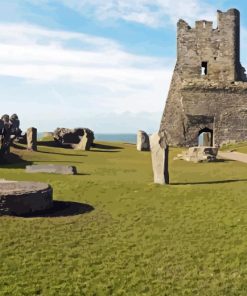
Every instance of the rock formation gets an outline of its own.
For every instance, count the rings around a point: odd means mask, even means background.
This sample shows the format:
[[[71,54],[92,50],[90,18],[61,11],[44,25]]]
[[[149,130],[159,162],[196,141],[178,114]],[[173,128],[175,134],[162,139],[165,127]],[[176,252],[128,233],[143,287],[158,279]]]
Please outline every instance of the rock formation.
[[[18,137],[21,135],[20,124],[19,117],[15,114],[14,114],[10,117],[6,114],[1,117],[0,122],[0,159],[1,159],[10,152],[10,146],[13,141]]]
[[[93,131],[87,128],[77,128],[73,129],[61,128],[57,128],[54,132],[54,139],[58,144],[62,146],[65,145],[70,145],[72,148],[84,150],[90,150],[88,149],[92,146],[94,139],[94,135]]]
[[[90,149],[92,145],[94,140],[94,136],[91,130],[87,129],[84,129],[84,135],[82,136],[80,141],[79,144],[74,145],[74,149],[78,150],[82,150],[87,151],[85,150],[90,150]]]
[[[217,160],[218,148],[212,147],[206,147],[201,146],[197,147],[191,147],[186,151],[181,154],[180,154],[174,159],[180,159],[188,161],[191,161],[196,163],[201,162],[213,162]]]
[[[137,150],[140,151],[150,151],[150,145],[149,138],[148,134],[141,130],[139,130],[137,134]]]
[[[193,29],[183,20],[179,20],[177,26],[177,59],[166,104],[159,131],[160,135],[165,131],[169,145],[178,146],[198,146],[198,136],[203,132],[211,133],[211,146],[218,146],[230,141],[242,141],[247,140],[247,87],[245,71],[240,62],[240,15],[238,10],[231,9],[226,12],[218,11],[218,26],[214,29],[211,21],[197,21]]]

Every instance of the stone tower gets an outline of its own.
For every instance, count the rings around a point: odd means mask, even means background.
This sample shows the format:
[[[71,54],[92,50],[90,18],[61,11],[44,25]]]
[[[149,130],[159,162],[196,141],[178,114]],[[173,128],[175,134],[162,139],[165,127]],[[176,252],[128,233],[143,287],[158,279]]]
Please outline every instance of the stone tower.
[[[198,136],[203,132],[211,133],[212,141],[211,145],[221,145],[226,142],[247,140],[247,87],[245,71],[240,62],[240,14],[238,10],[232,8],[226,12],[217,11],[218,21],[216,30],[213,27],[213,23],[205,20],[197,21],[193,29],[183,20],[179,20],[177,24],[177,60],[173,75],[167,100],[159,131],[161,138],[165,139],[171,146],[198,146]]]

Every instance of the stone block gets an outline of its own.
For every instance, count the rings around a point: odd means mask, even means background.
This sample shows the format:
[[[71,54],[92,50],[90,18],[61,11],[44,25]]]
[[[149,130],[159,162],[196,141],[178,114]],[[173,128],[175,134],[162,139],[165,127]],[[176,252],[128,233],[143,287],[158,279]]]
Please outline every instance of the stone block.
[[[50,164],[44,164],[40,165],[30,165],[26,166],[26,172],[29,173],[49,173],[67,175],[73,175],[77,174],[77,172],[76,167],[72,166],[66,166]]]

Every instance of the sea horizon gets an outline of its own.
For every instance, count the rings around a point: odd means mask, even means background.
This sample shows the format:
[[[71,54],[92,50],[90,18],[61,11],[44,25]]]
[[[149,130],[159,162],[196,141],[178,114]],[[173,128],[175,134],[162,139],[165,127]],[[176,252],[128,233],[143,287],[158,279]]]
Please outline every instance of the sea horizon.
[[[136,142],[137,133],[95,133],[95,140],[97,141],[101,141],[118,142],[123,142],[135,144]],[[41,139],[46,132],[39,132],[38,135],[38,139]]]

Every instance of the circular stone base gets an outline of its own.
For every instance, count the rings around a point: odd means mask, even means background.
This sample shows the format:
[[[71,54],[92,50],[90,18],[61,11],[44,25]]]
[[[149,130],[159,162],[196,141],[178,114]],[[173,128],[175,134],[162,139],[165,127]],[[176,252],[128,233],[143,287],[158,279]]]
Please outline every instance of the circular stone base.
[[[0,180],[0,215],[16,215],[18,216],[30,214],[39,211],[43,211],[52,207],[53,203],[52,196],[52,189],[50,185],[44,183],[36,182],[21,182]]]

